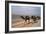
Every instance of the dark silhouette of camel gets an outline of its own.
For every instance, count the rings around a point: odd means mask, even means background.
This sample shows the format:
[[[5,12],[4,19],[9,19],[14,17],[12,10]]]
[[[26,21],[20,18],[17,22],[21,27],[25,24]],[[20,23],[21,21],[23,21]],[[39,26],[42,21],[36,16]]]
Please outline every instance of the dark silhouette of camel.
[[[28,16],[24,16],[26,17],[21,16],[21,18],[25,20],[26,23],[27,19],[30,24],[30,17]]]
[[[31,19],[33,19],[34,23],[38,23],[35,21],[40,19],[40,16],[31,16]]]
[[[23,17],[23,16],[20,17],[26,21],[28,20],[29,21],[31,17],[32,20],[33,18],[34,23],[38,23],[35,21],[40,19],[40,16],[35,17],[37,16],[30,16],[32,17],[27,16]],[[31,22],[29,22],[29,23],[30,23]]]
[[[30,18],[31,17],[27,16],[24,18],[22,15],[21,18],[25,20],[26,22],[26,20],[30,20]]]

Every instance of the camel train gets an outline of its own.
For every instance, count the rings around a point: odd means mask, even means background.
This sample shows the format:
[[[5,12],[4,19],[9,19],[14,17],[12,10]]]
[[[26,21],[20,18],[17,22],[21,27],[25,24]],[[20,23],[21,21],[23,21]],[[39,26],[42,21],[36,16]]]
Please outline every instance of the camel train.
[[[24,16],[26,17],[21,16],[21,18],[25,20],[25,24],[28,20],[28,24],[32,23],[31,21],[30,23],[30,18],[33,19],[34,23],[37,23],[37,20],[41,19],[40,18],[40,16],[34,16],[28,17],[30,16]]]

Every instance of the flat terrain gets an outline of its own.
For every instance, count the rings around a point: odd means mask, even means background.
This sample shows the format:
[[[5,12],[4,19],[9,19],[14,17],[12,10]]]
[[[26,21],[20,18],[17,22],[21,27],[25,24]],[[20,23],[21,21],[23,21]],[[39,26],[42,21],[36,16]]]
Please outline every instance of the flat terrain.
[[[11,23],[12,27],[12,28],[16,28],[27,27],[40,27],[41,21],[40,20],[36,20],[39,22],[35,23],[34,22],[31,18],[30,21],[29,25],[27,21],[26,23],[23,19],[19,18],[20,19],[13,19],[12,21],[12,25]]]

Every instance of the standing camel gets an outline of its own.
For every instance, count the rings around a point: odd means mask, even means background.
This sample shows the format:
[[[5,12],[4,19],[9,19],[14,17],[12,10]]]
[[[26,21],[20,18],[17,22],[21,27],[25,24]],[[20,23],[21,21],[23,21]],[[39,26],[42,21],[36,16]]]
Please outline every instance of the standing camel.
[[[21,18],[25,20],[25,24],[27,21],[29,25],[30,22],[30,17],[28,16],[25,17],[21,16]]]

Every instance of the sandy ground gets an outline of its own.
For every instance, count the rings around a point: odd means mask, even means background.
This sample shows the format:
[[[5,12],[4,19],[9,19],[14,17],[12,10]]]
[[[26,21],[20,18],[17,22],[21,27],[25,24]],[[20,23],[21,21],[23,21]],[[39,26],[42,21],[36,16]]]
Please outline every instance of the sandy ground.
[[[12,21],[12,25],[11,23],[12,27],[12,28],[16,28],[25,27],[40,27],[41,21],[40,20],[36,20],[39,22],[35,23],[34,22],[31,18],[29,25],[27,21],[26,23],[23,19],[15,19],[13,20]]]

